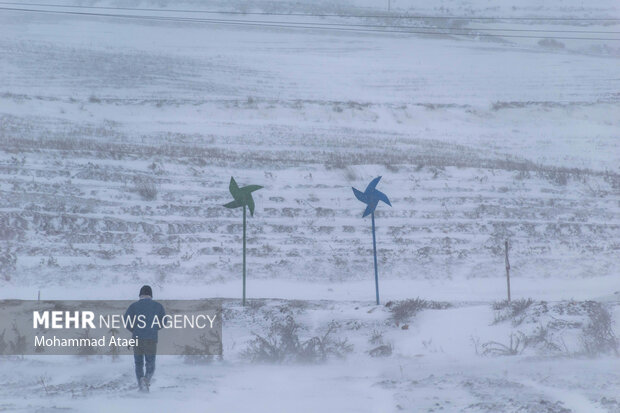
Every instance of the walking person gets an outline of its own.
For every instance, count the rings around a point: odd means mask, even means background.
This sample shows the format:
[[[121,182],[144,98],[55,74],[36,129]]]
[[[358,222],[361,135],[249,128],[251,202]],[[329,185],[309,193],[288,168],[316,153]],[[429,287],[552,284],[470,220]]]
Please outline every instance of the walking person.
[[[139,296],[139,300],[131,304],[125,312],[125,318],[133,319],[136,323],[128,323],[127,328],[132,334],[132,338],[137,339],[137,344],[134,348],[135,371],[139,389],[141,392],[149,392],[150,382],[155,370],[155,362],[157,349],[158,331],[161,327],[165,313],[164,307],[159,303],[152,299],[152,290],[150,286],[145,285],[140,289]],[[159,321],[154,324],[153,321],[156,317]],[[144,320],[144,322],[139,322],[139,320]]]

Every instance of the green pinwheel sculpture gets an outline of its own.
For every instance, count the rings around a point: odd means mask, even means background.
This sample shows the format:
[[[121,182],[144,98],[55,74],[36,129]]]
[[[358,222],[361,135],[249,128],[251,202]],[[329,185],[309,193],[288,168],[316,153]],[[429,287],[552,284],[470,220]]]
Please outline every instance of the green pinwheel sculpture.
[[[249,209],[251,216],[253,216],[255,204],[251,193],[264,187],[257,185],[250,185],[240,188],[237,184],[233,177],[231,177],[229,188],[231,194],[234,200],[224,205],[224,207],[231,209],[243,207],[243,297],[242,302],[245,307],[246,295],[246,209]]]

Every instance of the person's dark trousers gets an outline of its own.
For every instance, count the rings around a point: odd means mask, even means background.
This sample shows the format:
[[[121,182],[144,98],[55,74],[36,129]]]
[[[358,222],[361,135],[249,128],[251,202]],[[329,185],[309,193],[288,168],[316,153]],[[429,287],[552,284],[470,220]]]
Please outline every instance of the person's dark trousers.
[[[139,386],[141,386],[140,382],[142,377],[145,377],[146,381],[150,382],[155,370],[155,365],[157,345],[157,341],[146,339],[138,339],[138,346],[134,347],[134,351],[135,371]],[[144,370],[144,366],[146,363],[146,373]]]

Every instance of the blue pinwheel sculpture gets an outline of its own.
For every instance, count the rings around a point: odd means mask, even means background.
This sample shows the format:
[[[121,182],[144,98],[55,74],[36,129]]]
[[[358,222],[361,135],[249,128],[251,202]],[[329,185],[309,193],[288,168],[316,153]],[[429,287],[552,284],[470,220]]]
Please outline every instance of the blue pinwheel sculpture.
[[[378,274],[376,241],[375,228],[375,216],[374,212],[380,200],[390,206],[392,206],[387,196],[376,188],[377,185],[381,178],[381,175],[371,181],[364,192],[362,192],[352,187],[355,196],[358,200],[366,204],[367,206],[363,214],[363,218],[371,214],[373,243],[374,263],[375,276],[376,296],[376,302],[378,306],[380,302],[379,295]]]

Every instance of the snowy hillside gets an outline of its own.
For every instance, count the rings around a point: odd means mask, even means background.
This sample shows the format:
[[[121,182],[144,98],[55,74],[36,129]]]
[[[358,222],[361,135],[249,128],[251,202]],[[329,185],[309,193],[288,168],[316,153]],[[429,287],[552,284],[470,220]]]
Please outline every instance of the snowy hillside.
[[[152,284],[158,298],[225,297],[224,358],[206,365],[186,365],[176,358],[162,358],[157,386],[162,392],[148,401],[134,395],[131,360],[92,359],[90,372],[78,360],[47,357],[0,361],[14,368],[0,374],[0,411],[110,411],[132,411],[144,403],[193,411],[290,411],[620,412],[618,359],[610,347],[588,352],[588,327],[593,324],[618,332],[620,277],[620,6],[614,1],[493,2],[392,0],[389,4],[358,0],[346,2],[90,1],[46,3],[51,6],[0,3],[0,298],[35,299],[39,290],[45,299],[133,299],[140,284]],[[336,337],[354,345],[350,352],[317,364],[287,360],[274,366],[243,356],[256,332],[266,332],[289,313],[300,326],[300,339],[322,336],[336,320]],[[227,185],[232,175],[240,185],[251,183],[265,187],[254,193],[256,212],[248,221],[248,309],[240,308],[242,212],[221,207],[231,200]],[[377,207],[377,240],[382,299],[393,306],[374,306],[371,225],[350,187],[362,189],[377,175],[392,204]],[[509,241],[513,295],[529,305],[515,312],[500,306],[505,296],[504,241]],[[443,303],[395,319],[393,303],[418,297]],[[507,355],[492,341],[507,346],[518,337],[529,345]],[[603,311],[589,300],[602,301],[612,320],[595,324]],[[28,389],[38,396],[30,400],[19,391]],[[227,10],[232,14],[203,13],[199,11]]]
[[[73,285],[147,281],[164,286],[171,283],[202,284],[236,279],[240,269],[240,213],[220,207],[227,201],[229,176],[266,187],[257,194],[257,214],[250,222],[250,277],[319,281],[366,280],[370,267],[370,227],[350,188],[364,185],[374,176],[383,175],[382,188],[392,198],[393,208],[380,208],[377,219],[381,272],[386,279],[502,277],[502,244],[507,238],[511,243],[515,278],[593,278],[615,275],[613,265],[618,253],[620,176],[618,142],[618,42],[568,41],[565,49],[547,49],[528,39],[423,38],[418,36],[265,29],[179,23],[144,23],[119,19],[2,12],[2,18],[1,171],[0,233],[17,259],[16,268],[3,275],[13,285]],[[588,51],[597,46],[612,48],[604,54]],[[603,16],[616,12],[611,3]]]

